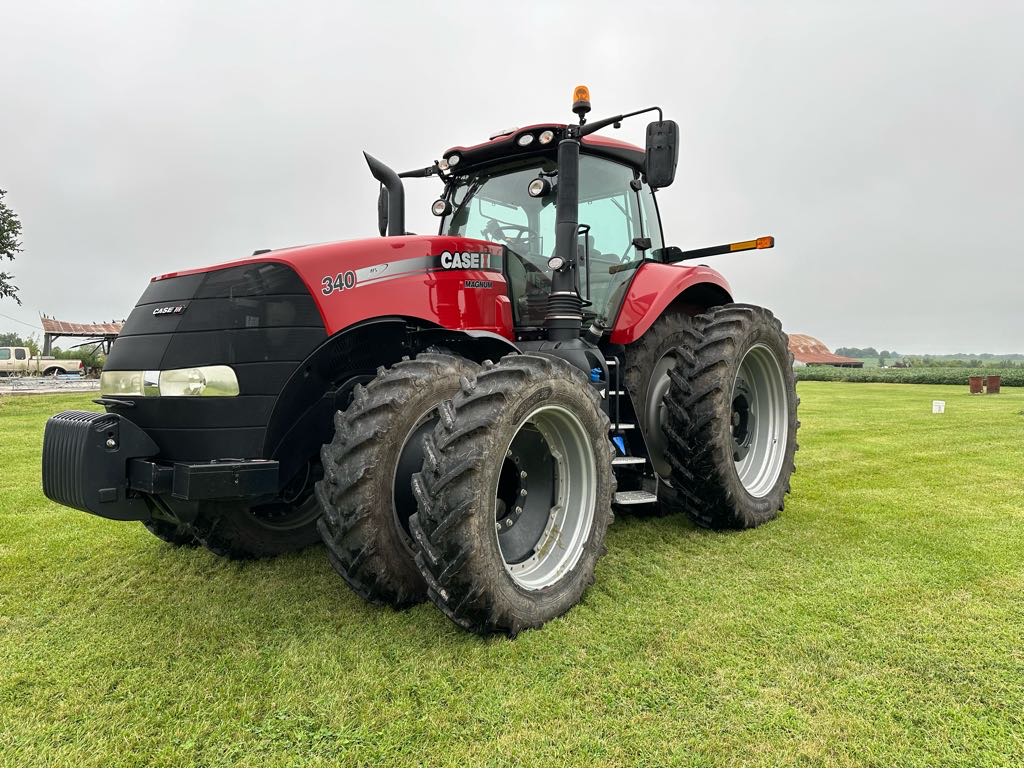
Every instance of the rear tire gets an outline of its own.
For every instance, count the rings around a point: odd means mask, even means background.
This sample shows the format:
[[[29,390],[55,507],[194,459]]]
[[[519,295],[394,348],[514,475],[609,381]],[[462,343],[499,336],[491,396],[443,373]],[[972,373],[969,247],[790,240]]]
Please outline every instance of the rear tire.
[[[673,459],[673,486],[685,490],[685,511],[699,525],[716,529],[756,527],[778,516],[790,487],[799,428],[793,359],[782,325],[769,310],[752,305],[728,304],[696,317],[699,337],[692,355],[679,355],[665,403],[674,429],[666,431]]]
[[[415,561],[427,583],[429,596],[452,621],[473,632],[515,635],[561,615],[577,604],[593,580],[596,562],[603,553],[615,485],[611,464],[613,451],[608,436],[610,424],[598,398],[582,373],[563,361],[534,355],[511,355],[485,368],[453,398],[440,406],[438,424],[425,442],[423,472],[413,477],[413,488],[420,506],[410,522],[419,550]]]
[[[680,355],[691,355],[699,338],[692,316],[680,311],[668,313],[658,318],[643,336],[625,348],[623,378],[626,389],[630,397],[650,455],[650,464],[658,479],[657,491],[658,503],[653,506],[655,515],[666,515],[683,511],[687,506],[682,492],[673,486],[670,444],[665,431],[673,429],[672,421],[666,412],[665,396],[669,390],[670,374],[677,364]],[[678,436],[675,445],[680,443]]]
[[[438,404],[458,393],[462,377],[472,377],[477,367],[473,362],[449,355],[422,354],[414,359],[401,361],[388,369],[380,368],[376,377],[365,386],[357,385],[351,406],[335,416],[335,438],[320,452],[326,476],[315,488],[324,514],[318,526],[332,566],[358,595],[373,603],[403,608],[425,601],[427,587],[414,562],[415,551],[407,523],[417,506],[410,487],[412,475],[422,467],[422,439],[432,429]]]

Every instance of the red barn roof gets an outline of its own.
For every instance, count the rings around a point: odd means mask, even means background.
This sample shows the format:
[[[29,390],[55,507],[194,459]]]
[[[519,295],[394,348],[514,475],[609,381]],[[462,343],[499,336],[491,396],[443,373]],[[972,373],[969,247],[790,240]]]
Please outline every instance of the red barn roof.
[[[100,337],[119,334],[122,326],[122,322],[114,322],[95,324],[74,323],[41,316],[42,327],[45,333],[64,336]]]
[[[823,342],[811,336],[802,334],[789,334],[789,348],[793,355],[796,362],[807,365],[829,365],[843,367],[853,367],[858,368],[863,367],[863,361],[856,359],[833,354]]]

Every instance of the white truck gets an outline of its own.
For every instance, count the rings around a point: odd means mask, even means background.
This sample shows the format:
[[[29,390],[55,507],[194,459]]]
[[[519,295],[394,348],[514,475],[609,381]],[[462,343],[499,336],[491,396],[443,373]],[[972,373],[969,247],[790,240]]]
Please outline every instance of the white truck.
[[[51,376],[63,374],[72,374],[85,375],[84,366],[82,360],[62,359],[57,359],[50,357],[33,356],[27,347],[0,347],[0,376],[17,376],[36,375]]]

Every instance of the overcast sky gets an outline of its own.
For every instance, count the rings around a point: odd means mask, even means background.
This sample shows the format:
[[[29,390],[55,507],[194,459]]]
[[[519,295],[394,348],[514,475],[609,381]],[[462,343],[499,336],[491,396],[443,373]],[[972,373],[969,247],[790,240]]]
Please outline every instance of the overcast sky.
[[[125,317],[153,274],[245,256],[254,249],[374,235],[376,190],[359,151],[365,149],[399,169],[426,165],[450,145],[479,142],[499,128],[568,119],[573,85],[590,85],[595,118],[659,103],[681,127],[682,143],[676,183],[658,196],[668,243],[690,248],[774,233],[777,248],[708,260],[731,280],[737,300],[769,306],[789,330],[818,336],[831,346],[873,346],[908,352],[1024,352],[1024,148],[1024,2],[670,2],[296,2],[0,2],[0,186],[23,222],[25,251],[13,265],[24,306],[0,302],[0,312],[37,326],[39,311],[85,323]],[[439,190],[434,182],[413,179],[407,186],[407,227],[421,233],[436,229],[428,208]],[[627,122],[617,137],[642,144],[645,122]],[[0,317],[0,330],[30,332],[28,327]]]

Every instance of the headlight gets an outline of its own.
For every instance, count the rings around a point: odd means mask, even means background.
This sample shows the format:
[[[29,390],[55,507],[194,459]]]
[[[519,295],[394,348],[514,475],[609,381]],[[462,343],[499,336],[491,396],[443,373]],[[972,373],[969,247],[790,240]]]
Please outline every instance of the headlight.
[[[449,167],[454,167],[458,165],[461,159],[458,154],[452,154],[447,158],[447,162]]]
[[[536,198],[545,196],[551,191],[551,183],[546,178],[536,178],[531,181],[528,186],[528,194],[532,197]]]
[[[161,396],[234,396],[239,394],[237,379],[233,370],[227,366],[219,365],[162,371],[159,375],[159,391]]]
[[[101,395],[108,396],[143,396],[143,371],[102,371],[100,379],[100,389]]]
[[[539,142],[542,144],[549,144],[554,138],[554,132],[551,130],[544,130],[539,136]]]
[[[526,133],[522,135],[518,138],[517,143],[520,147],[525,147],[532,143],[534,139],[533,134]]]
[[[227,397],[239,395],[239,389],[236,374],[230,366],[216,365],[164,371],[102,371],[100,381],[100,391],[102,396],[180,396]]]

